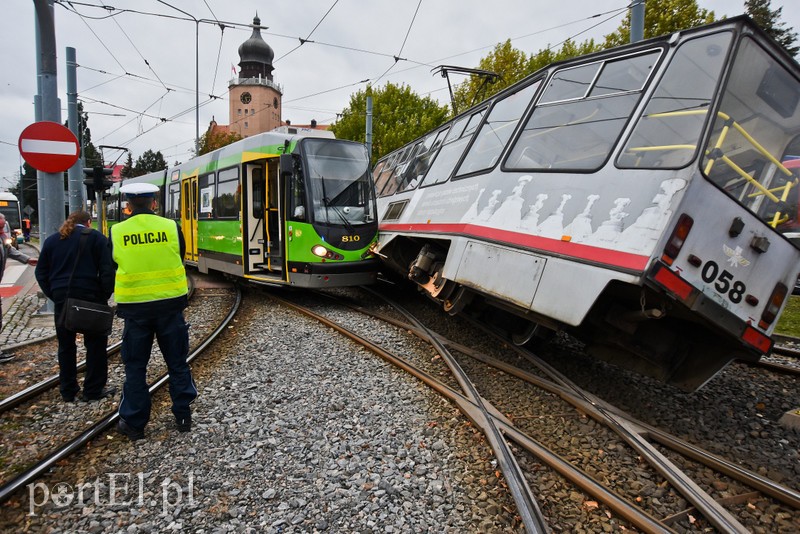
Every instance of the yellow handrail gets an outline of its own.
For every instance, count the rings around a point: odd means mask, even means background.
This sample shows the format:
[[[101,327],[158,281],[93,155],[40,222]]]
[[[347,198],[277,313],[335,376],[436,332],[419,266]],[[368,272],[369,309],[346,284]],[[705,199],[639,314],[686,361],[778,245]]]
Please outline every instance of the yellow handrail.
[[[720,111],[716,116],[726,121],[712,150],[705,152],[709,157],[704,173],[708,175],[717,159],[720,159],[738,174],[757,189],[757,192],[748,195],[749,199],[763,194],[775,203],[785,202],[792,188],[798,183],[797,178],[793,181],[787,181],[784,185],[771,189],[766,188],[729,158],[721,152],[721,148],[729,132],[732,127],[742,135],[757,151],[771,162],[786,176],[792,176],[792,171],[788,169],[776,158],[769,152],[737,122],[728,115]],[[657,118],[699,115],[706,115],[709,110],[686,110],[678,111],[657,113],[645,116],[649,118]],[[657,147],[640,147],[628,149],[634,152],[642,152],[654,150],[665,150],[683,148],[695,149],[695,145],[666,145]],[[770,224],[774,228],[779,224],[788,220],[788,216],[781,216],[781,211],[776,211]],[[780,199],[773,193],[782,192]],[[712,154],[719,154],[716,158],[709,156]]]

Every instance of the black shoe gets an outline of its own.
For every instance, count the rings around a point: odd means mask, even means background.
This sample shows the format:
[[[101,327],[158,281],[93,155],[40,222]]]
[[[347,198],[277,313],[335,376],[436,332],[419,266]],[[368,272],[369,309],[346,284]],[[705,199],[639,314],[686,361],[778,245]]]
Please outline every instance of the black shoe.
[[[191,429],[191,416],[180,417],[180,418],[176,417],[176,427],[179,432],[189,432]]]
[[[8,354],[0,352],[0,363],[5,363],[14,359],[15,356],[13,355]]]
[[[62,398],[64,402],[71,403],[75,402],[76,398],[76,395],[68,396],[62,395]]]
[[[105,388],[97,395],[88,396],[84,392],[80,397],[83,402],[86,402],[100,400],[109,397],[113,396],[116,392],[118,388],[113,387],[109,388]]]
[[[130,425],[122,419],[119,419],[117,426],[117,431],[122,434],[128,437],[132,441],[140,440],[144,438],[144,429],[136,429]]]

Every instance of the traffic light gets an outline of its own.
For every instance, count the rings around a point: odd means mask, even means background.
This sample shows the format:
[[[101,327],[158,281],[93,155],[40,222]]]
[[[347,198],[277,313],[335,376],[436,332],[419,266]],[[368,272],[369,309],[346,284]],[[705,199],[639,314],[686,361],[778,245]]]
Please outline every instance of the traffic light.
[[[112,183],[108,177],[112,174],[113,170],[109,168],[105,168],[97,166],[92,168],[84,168],[83,171],[87,177],[83,180],[87,188],[87,192],[91,195],[100,192],[104,192],[111,187]]]

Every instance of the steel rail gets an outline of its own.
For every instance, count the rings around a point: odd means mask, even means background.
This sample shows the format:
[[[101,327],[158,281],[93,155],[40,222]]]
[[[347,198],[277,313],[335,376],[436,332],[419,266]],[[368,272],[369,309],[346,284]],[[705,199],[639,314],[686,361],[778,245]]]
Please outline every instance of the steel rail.
[[[724,532],[749,533],[748,529],[697,484],[646,440],[643,435],[634,428],[632,424],[623,417],[617,417],[612,411],[605,408],[606,403],[573,383],[554,368],[527,351],[509,344],[509,347],[549,376],[557,379],[560,384],[579,397],[584,399],[597,415],[630,446],[646,459],[650,465],[674,487],[717,528]],[[466,318],[480,329],[499,340],[509,343],[500,336],[476,321]]]
[[[429,342],[442,357],[470,401],[479,408],[480,417],[475,417],[475,424],[482,429],[495,453],[501,470],[506,478],[509,489],[516,502],[527,532],[534,533],[549,533],[548,525],[534,496],[503,435],[497,427],[488,407],[491,406],[491,412],[495,414],[500,412],[480,395],[475,386],[455,358],[439,340],[420,322],[403,308],[391,300],[367,289],[372,294],[381,298],[400,313],[415,326],[426,333]]]
[[[800,350],[786,346],[776,344],[773,347],[772,352],[780,355],[793,357],[800,358]]]
[[[118,411],[114,411],[86,430],[76,438],[65,444],[39,462],[10,481],[0,486],[0,503],[5,502],[18,490],[45,474],[58,462],[80,449],[90,441],[103,433],[119,419]],[[218,327],[207,336],[200,345],[193,350],[187,358],[187,363],[191,363],[195,359],[224,331],[237,312],[242,300],[241,289],[236,285],[236,300],[228,314]],[[150,386],[149,391],[151,395],[166,384],[169,378],[169,374],[165,373]]]
[[[526,381],[559,396],[567,402],[593,416],[595,420],[604,421],[594,416],[594,405],[602,405],[607,410],[641,428],[641,433],[662,445],[701,463],[789,506],[800,509],[800,492],[778,483],[717,456],[701,448],[642,421],[610,405],[603,400],[592,396],[591,402],[577,396],[571,391],[572,386],[568,379],[561,379],[554,382],[531,374],[519,368],[478,352],[473,349],[434,333],[447,346],[506,373]],[[415,330],[413,326],[381,313],[368,310],[361,307],[348,305],[357,311],[370,315],[412,332],[424,340],[424,336]]]
[[[59,384],[59,375],[52,376],[32,385],[25,389],[7,397],[0,401],[0,414],[4,413],[24,403],[53,388]],[[110,357],[121,349],[121,341],[108,347],[107,352],[107,357]],[[77,372],[82,371],[86,365],[86,361],[84,360],[77,364]]]
[[[675,532],[660,521],[620,497],[612,491],[604,487],[591,477],[542,445],[533,438],[516,429],[502,414],[495,410],[489,415],[504,433],[521,447],[538,458],[542,462],[559,473],[586,493],[605,504],[618,516],[628,521],[642,532],[653,533]],[[288,307],[322,323],[368,349],[383,359],[417,378],[439,394],[454,402],[465,415],[472,420],[481,413],[479,407],[463,394],[458,392],[401,357],[391,353],[335,322],[304,307],[270,293],[270,297]]]
[[[539,377],[441,336],[434,334],[446,345],[464,354],[509,374],[533,384],[561,397],[565,401],[582,410],[600,422],[609,425],[609,412],[624,420],[615,422],[611,429],[619,434],[617,424],[622,423],[624,433],[635,440],[635,444],[628,443],[647,458],[651,458],[652,446],[645,441],[645,436],[673,450],[752,487],[757,490],[795,508],[800,507],[800,493],[781,485],[732,463],[636,419],[579,388],[553,368],[522,349],[509,345],[513,349],[550,376],[555,382]],[[356,310],[378,318],[410,331],[425,341],[427,334],[418,330],[413,326],[378,312],[370,311],[358,306],[350,306]],[[673,484],[680,490],[689,481],[688,491],[696,492],[698,488],[694,482],[682,475]],[[703,492],[699,495],[715,509],[720,509],[719,502]],[[660,472],[664,469],[674,469],[678,475],[683,473],[670,463],[666,466],[654,466]],[[662,454],[654,459],[661,464]],[[640,444],[647,445],[640,451]],[[727,520],[726,515],[721,518]]]

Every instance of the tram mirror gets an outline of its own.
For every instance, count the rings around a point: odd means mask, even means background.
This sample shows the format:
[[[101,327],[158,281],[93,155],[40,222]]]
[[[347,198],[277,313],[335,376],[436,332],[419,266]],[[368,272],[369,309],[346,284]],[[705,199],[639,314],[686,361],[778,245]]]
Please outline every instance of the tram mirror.
[[[280,171],[281,177],[286,178],[290,177],[293,173],[293,158],[291,154],[280,154]]]

